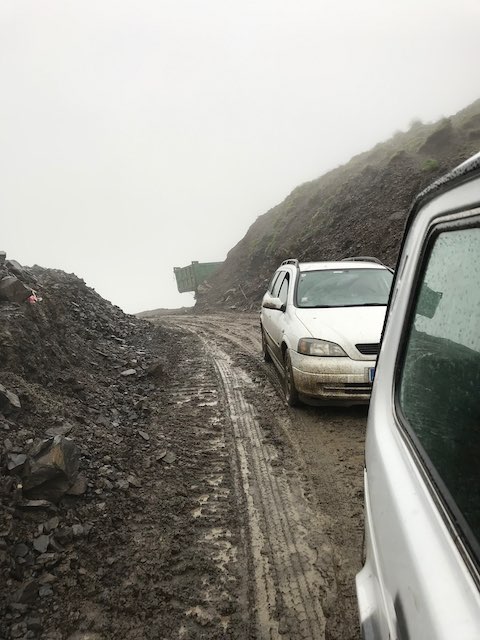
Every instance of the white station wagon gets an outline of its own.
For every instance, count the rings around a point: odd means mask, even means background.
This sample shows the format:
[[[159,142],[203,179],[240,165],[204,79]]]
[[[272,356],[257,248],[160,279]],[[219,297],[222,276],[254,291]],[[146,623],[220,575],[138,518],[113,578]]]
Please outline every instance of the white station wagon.
[[[274,275],[262,302],[261,317],[262,346],[265,360],[274,362],[284,378],[285,395],[287,403],[294,407],[300,399],[329,404],[361,404],[369,402],[382,329],[392,278],[391,270],[375,259],[358,257],[334,262],[301,263],[292,259],[284,261]]]

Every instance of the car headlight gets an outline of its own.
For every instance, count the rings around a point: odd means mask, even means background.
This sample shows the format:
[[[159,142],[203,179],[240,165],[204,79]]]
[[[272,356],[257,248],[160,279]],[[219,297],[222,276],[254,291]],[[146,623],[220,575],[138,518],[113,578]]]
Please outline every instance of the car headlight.
[[[299,340],[298,347],[298,352],[302,354],[316,356],[339,357],[348,356],[345,352],[338,344],[324,340],[312,338],[303,338]]]

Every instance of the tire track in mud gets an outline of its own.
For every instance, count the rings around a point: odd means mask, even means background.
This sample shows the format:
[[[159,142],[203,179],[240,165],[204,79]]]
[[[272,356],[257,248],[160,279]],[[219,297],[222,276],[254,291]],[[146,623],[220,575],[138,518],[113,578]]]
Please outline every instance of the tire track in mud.
[[[234,439],[242,486],[246,501],[250,533],[250,549],[253,556],[257,632],[256,637],[262,640],[288,639],[318,639],[324,637],[325,621],[321,603],[321,598],[325,587],[323,578],[316,566],[317,551],[309,546],[307,539],[307,529],[303,523],[307,508],[304,503],[299,510],[299,496],[294,494],[286,477],[274,467],[276,456],[274,448],[266,444],[254,407],[245,400],[242,390],[246,383],[246,374],[232,366],[229,356],[217,348],[209,346],[222,381],[234,434]]]
[[[235,525],[232,521],[232,500],[237,490],[231,476],[231,461],[229,435],[225,433],[226,422],[224,414],[222,391],[219,387],[216,368],[200,337],[195,337],[196,347],[188,359],[178,362],[179,377],[170,386],[165,403],[174,407],[177,422],[194,434],[196,442],[196,456],[209,461],[196,476],[196,480],[189,488],[192,500],[191,521],[195,522],[196,536],[193,551],[213,564],[217,570],[215,574],[204,573],[202,577],[202,588],[197,603],[180,603],[184,608],[184,621],[177,630],[175,638],[205,637],[202,629],[208,629],[212,637],[238,638],[249,637],[248,604],[248,581],[243,567],[246,557],[242,536],[235,535]],[[183,563],[179,562],[178,574],[175,566],[171,568],[175,581],[183,581]]]
[[[175,317],[179,326],[202,339],[206,350],[215,362],[223,387],[218,397],[229,409],[231,427],[226,426],[227,441],[236,467],[237,504],[242,505],[248,530],[244,544],[254,593],[249,602],[256,604],[255,633],[250,637],[262,640],[292,640],[307,638],[338,640],[358,639],[357,608],[352,585],[361,551],[361,472],[361,460],[363,453],[363,422],[357,413],[340,409],[302,407],[298,410],[288,408],[284,401],[281,379],[274,367],[263,362],[258,318],[252,314],[242,316],[220,315]],[[279,509],[282,515],[273,517],[269,510],[272,503],[274,511]]]

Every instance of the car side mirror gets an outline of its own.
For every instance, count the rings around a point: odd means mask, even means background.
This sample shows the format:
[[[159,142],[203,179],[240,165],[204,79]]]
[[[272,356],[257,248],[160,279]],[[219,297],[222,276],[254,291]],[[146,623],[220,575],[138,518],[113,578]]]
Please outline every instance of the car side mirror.
[[[416,313],[427,318],[432,319],[442,298],[443,294],[442,292],[437,292],[433,290],[424,283],[421,288],[420,294],[417,305]]]
[[[285,308],[282,302],[279,298],[271,297],[267,297],[263,302],[262,306],[265,308],[274,310],[285,311]]]

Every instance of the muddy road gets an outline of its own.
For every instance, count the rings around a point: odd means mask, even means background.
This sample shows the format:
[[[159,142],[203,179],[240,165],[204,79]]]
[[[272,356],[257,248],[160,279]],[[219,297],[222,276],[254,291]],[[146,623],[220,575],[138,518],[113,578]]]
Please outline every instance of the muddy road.
[[[177,424],[183,429],[192,429],[200,446],[212,456],[209,468],[205,470],[202,486],[192,485],[198,494],[196,507],[190,515],[199,532],[191,553],[203,555],[206,563],[215,564],[218,571],[217,578],[206,586],[208,606],[186,612],[204,631],[190,634],[187,627],[180,628],[179,637],[222,637],[266,640],[313,639],[345,640],[359,638],[354,580],[361,563],[363,531],[363,455],[366,415],[366,408],[289,408],[283,400],[281,381],[273,365],[263,363],[257,314],[224,314],[157,317],[155,323],[178,332],[188,346],[177,365],[176,380],[168,402],[175,407]]]

